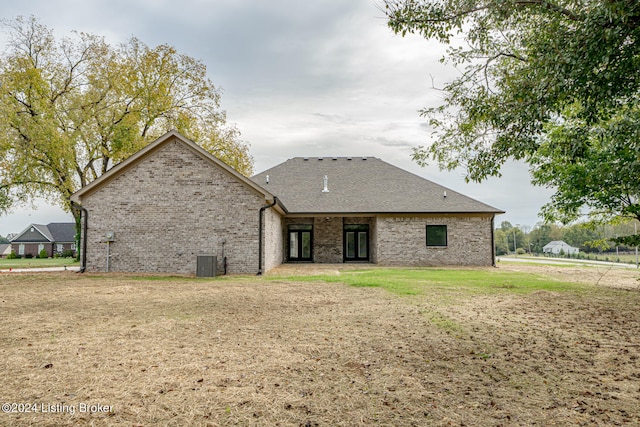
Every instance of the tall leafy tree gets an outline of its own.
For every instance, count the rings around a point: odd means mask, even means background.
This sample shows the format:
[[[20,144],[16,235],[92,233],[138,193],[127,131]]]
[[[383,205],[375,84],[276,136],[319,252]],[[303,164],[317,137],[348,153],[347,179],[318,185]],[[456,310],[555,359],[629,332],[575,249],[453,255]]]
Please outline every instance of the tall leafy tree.
[[[41,195],[71,210],[69,198],[72,193],[99,177],[112,167],[167,131],[175,128],[242,173],[249,175],[254,165],[246,144],[240,140],[238,129],[226,123],[225,113],[220,107],[220,92],[206,76],[206,67],[202,62],[177,52],[173,47],[166,45],[150,47],[135,38],[115,47],[106,43],[102,37],[76,32],[73,37],[56,40],[51,30],[34,18],[21,18],[3,22],[9,37],[9,45],[0,58],[0,213],[17,202]]]
[[[422,165],[431,160],[448,169],[465,167],[467,180],[477,181],[500,174],[500,167],[508,159],[523,160],[530,165],[534,183],[555,188],[555,193],[542,212],[546,220],[569,222],[586,213],[594,220],[606,221],[616,217],[640,218],[640,1],[631,0],[384,0],[389,27],[399,34],[415,33],[450,45],[444,60],[460,68],[461,74],[443,87],[444,101],[441,106],[420,111],[437,131],[432,145],[416,147],[412,158]],[[638,242],[638,237],[626,240]]]

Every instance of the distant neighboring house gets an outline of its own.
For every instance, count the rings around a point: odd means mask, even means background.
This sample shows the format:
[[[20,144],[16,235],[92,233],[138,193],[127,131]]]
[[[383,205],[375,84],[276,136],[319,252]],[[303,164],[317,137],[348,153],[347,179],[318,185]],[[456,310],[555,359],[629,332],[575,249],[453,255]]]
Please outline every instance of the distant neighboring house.
[[[87,271],[196,273],[200,256],[207,256],[211,266],[216,256],[216,270],[233,274],[265,272],[285,262],[343,263],[354,262],[391,265],[432,266],[452,265],[489,266],[494,264],[494,217],[502,211],[373,157],[296,157],[250,178],[245,177],[196,144],[175,131],[170,131],[71,196],[83,209],[83,243],[87,249],[82,258]]]
[[[0,243],[0,258],[6,258],[11,252],[11,244],[7,243]]]
[[[545,253],[557,255],[561,253],[566,254],[579,254],[579,248],[573,247],[563,241],[552,241],[543,247],[543,253]]]
[[[46,225],[38,224],[32,224],[23,231],[15,235],[10,241],[12,250],[19,256],[29,256],[36,257],[44,249],[49,257],[71,250],[75,253],[75,238],[76,232],[75,227],[75,223],[51,223]]]

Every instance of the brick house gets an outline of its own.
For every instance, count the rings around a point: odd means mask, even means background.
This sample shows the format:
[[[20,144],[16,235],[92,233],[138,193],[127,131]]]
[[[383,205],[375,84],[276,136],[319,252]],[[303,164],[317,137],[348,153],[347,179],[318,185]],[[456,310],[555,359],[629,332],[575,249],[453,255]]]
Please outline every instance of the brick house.
[[[75,253],[75,238],[76,234],[75,223],[50,223],[46,225],[40,224],[32,224],[20,233],[14,236],[10,239],[11,251],[20,256],[31,257],[37,257],[43,249],[49,258],[55,255],[61,255],[65,252],[71,251]]]
[[[446,265],[490,266],[494,264],[493,223],[495,215],[504,212],[372,157],[294,158],[250,178],[243,176],[177,132],[172,130],[73,195],[71,200],[83,207],[85,262],[87,271],[167,272],[195,274],[198,255],[208,254],[217,256],[217,270],[233,274],[264,272],[284,262],[309,262],[324,263],[365,262],[387,265],[435,266]]]

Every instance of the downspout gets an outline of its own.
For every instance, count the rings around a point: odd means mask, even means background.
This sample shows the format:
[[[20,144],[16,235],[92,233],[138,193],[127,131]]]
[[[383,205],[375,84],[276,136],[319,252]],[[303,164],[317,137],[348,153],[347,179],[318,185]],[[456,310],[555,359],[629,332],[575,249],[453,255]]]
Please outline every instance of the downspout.
[[[84,214],[84,218],[82,230],[81,234],[82,250],[81,265],[80,272],[84,273],[86,269],[87,238],[88,216],[88,210],[81,205],[75,202],[71,201],[72,206],[80,210]]]
[[[491,241],[492,261],[492,265],[493,267],[497,267],[496,262],[496,254],[494,230],[494,226],[495,214],[491,216]]]
[[[277,203],[277,197],[274,196],[273,203],[264,206],[260,208],[259,213],[259,250],[258,254],[259,258],[258,269],[257,276],[262,275],[262,271],[263,265],[262,261],[263,247],[263,222],[264,222],[263,218],[264,214],[263,214],[265,210],[274,207]]]

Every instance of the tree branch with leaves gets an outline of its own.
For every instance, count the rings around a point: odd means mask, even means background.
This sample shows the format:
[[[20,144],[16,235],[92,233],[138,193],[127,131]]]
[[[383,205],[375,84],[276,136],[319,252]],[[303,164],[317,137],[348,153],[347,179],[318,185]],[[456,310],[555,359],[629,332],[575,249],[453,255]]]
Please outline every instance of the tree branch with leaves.
[[[442,61],[461,68],[461,76],[445,84],[443,105],[420,111],[435,130],[433,143],[414,148],[413,159],[421,165],[433,161],[446,169],[464,168],[468,181],[481,181],[490,176],[499,176],[501,167],[508,159],[527,161],[535,184],[553,188],[556,192],[541,212],[546,220],[567,222],[586,217],[595,221],[607,221],[620,217],[640,218],[640,145],[640,3],[632,0],[385,0],[384,8],[390,28],[401,35],[413,33],[451,45]]]
[[[0,213],[5,212],[16,203],[40,196],[57,203],[69,211],[71,194],[100,176],[114,166],[169,130],[176,129],[245,175],[252,174],[253,160],[237,129],[227,123],[225,113],[220,107],[220,92],[207,77],[205,64],[195,59],[178,53],[173,47],[166,45],[150,47],[135,38],[117,46],[108,45],[101,36],[75,32],[73,37],[56,40],[52,31],[33,17],[2,22],[9,36],[9,43],[0,60]]]

